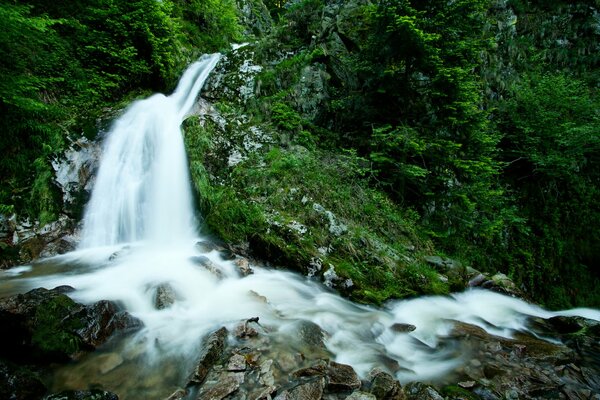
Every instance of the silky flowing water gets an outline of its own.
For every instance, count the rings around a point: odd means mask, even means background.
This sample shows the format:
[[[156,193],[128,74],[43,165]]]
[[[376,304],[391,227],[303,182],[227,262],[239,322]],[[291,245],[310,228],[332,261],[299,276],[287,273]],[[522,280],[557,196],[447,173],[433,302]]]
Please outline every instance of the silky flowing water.
[[[600,311],[589,309],[549,312],[520,300],[484,290],[473,290],[445,297],[426,297],[389,303],[381,309],[351,303],[312,279],[293,273],[253,266],[254,274],[242,278],[232,261],[225,261],[217,249],[203,253],[195,244],[202,239],[197,232],[198,221],[194,215],[189,175],[180,126],[192,108],[205,81],[219,59],[218,54],[204,57],[187,69],[174,93],[168,96],[158,94],[132,104],[114,124],[106,139],[101,164],[91,199],[86,210],[80,249],[72,253],[8,271],[0,279],[0,294],[5,295],[38,287],[72,286],[78,290],[70,295],[83,304],[105,299],[116,301],[145,324],[143,330],[126,337],[116,337],[97,351],[57,371],[53,378],[53,390],[80,389],[97,386],[116,392],[121,399],[164,398],[176,388],[183,386],[196,358],[202,338],[222,325],[231,329],[242,320],[257,316],[273,340],[268,351],[275,359],[279,351],[292,349],[302,351],[296,332],[303,320],[316,324],[326,333],[325,344],[330,358],[352,366],[363,377],[374,367],[401,366],[391,369],[401,382],[443,380],[464,363],[469,353],[448,337],[456,320],[478,326],[493,334],[506,337],[528,330],[527,321],[532,316],[546,318],[557,315],[577,315],[600,321]],[[168,283],[176,292],[176,301],[171,307],[157,311],[154,302],[155,288]],[[197,264],[198,256],[206,257],[220,272],[220,277]],[[417,328],[411,332],[396,332],[393,324],[412,324]]]

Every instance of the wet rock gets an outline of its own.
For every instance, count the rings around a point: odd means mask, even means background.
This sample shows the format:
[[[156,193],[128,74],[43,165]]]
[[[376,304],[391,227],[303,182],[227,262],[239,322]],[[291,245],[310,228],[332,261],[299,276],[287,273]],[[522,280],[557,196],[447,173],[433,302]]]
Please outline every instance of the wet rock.
[[[283,392],[276,396],[274,400],[318,400],[322,398],[325,386],[325,378],[317,378],[309,382],[301,384],[297,386],[292,389],[283,391]]]
[[[408,383],[404,388],[404,391],[406,395],[407,400],[445,400],[432,386],[428,385],[418,382]]]
[[[272,394],[278,389],[274,386],[267,386],[269,387],[260,388],[251,392],[249,396],[248,397],[249,400],[268,400],[272,399]]]
[[[156,309],[161,310],[169,307],[174,304],[177,296],[172,286],[168,283],[164,283],[157,286],[155,290],[154,299],[154,304]]]
[[[267,359],[260,363],[259,377],[259,381],[262,385],[267,386],[274,386],[275,383],[274,370],[273,366],[274,362],[272,359]]]
[[[468,285],[470,287],[476,287],[481,285],[487,280],[486,276],[480,273],[478,274],[469,280]]]
[[[390,374],[380,369],[375,369],[369,373],[371,380],[371,387],[370,392],[379,400],[391,400],[402,399],[402,389],[400,383]]]
[[[207,240],[203,240],[198,242],[195,244],[196,249],[203,253],[208,253],[214,250],[220,251],[223,248],[212,242]]]
[[[0,355],[21,362],[29,360],[37,362],[42,360],[62,362],[71,358],[81,351],[91,350],[104,342],[114,333],[119,330],[132,330],[141,327],[141,322],[124,311],[119,311],[113,302],[103,301],[87,306],[75,302],[65,294],[75,290],[67,285],[50,290],[42,288],[0,300],[0,323],[4,327],[0,334]]]
[[[33,400],[40,399],[46,391],[46,388],[37,375],[25,368],[14,365],[0,360],[0,399]]]
[[[297,333],[299,338],[301,342],[308,346],[320,349],[325,349],[325,333],[320,326],[310,321],[303,320],[298,322]]]
[[[242,276],[247,276],[254,273],[250,265],[248,259],[241,257],[243,258],[240,258],[236,259],[234,263],[238,270]]]
[[[198,385],[203,383],[210,370],[223,354],[228,332],[226,328],[222,327],[208,336],[203,342],[202,349],[194,372],[187,385]]]
[[[437,270],[444,273],[460,268],[461,266],[460,262],[447,258],[443,258],[439,256],[425,256],[424,259],[427,263],[434,267]]]
[[[416,326],[415,326],[411,324],[400,323],[396,323],[389,327],[392,331],[400,333],[407,333],[416,330]]]
[[[203,387],[200,392],[196,399],[199,400],[220,400],[224,398],[233,393],[239,389],[240,385],[239,381],[234,377],[228,376],[207,387]]]
[[[101,390],[92,390],[90,391],[65,391],[45,397],[44,400],[117,400],[119,399],[117,395],[113,393]]]
[[[236,254],[232,251],[228,249],[227,249],[220,251],[220,256],[223,260],[228,261],[234,260],[236,258]]]
[[[223,273],[208,257],[204,256],[194,256],[190,258],[190,261],[199,266],[205,269],[214,275],[219,279],[223,279]]]
[[[227,365],[227,371],[236,372],[245,371],[247,367],[246,362],[246,360],[244,356],[239,354],[235,354],[231,356]]]
[[[344,400],[377,400],[376,396],[370,393],[358,391],[355,391]]]
[[[334,392],[348,392],[360,388],[361,384],[361,381],[352,367],[348,365],[338,363],[331,361],[329,364],[327,372],[327,390]]]
[[[319,360],[314,364],[308,367],[302,368],[293,372],[291,375],[297,378],[306,377],[325,376],[328,371],[328,363],[323,360]]]
[[[259,317],[254,317],[256,318],[251,318],[238,324],[235,328],[234,333],[235,337],[241,339],[245,339],[257,336],[259,334],[258,330],[254,325],[258,326]]]
[[[185,390],[180,388],[181,389],[178,389],[169,396],[166,400],[180,400],[185,398],[188,394],[189,393]]]
[[[115,303],[109,301],[103,300],[86,307],[76,315],[84,326],[76,330],[76,333],[82,338],[83,342],[93,347],[97,347],[103,343],[113,334],[118,331],[132,331],[140,329],[143,325],[141,321],[124,311],[119,311]]]

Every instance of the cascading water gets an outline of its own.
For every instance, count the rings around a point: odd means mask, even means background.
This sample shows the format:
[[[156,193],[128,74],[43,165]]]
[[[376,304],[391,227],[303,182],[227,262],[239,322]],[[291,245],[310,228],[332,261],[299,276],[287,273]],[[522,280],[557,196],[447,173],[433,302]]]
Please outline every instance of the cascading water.
[[[98,358],[88,364],[83,361],[70,368],[58,388],[76,386],[73,376],[80,375],[83,382],[103,382],[107,388],[119,392],[122,398],[160,398],[173,389],[167,385],[181,385],[195,357],[201,337],[221,326],[232,328],[241,320],[257,316],[273,337],[279,335],[286,346],[294,346],[294,331],[302,320],[316,324],[325,332],[327,349],[336,361],[352,365],[362,377],[385,360],[391,360],[403,368],[387,368],[402,381],[439,379],[464,362],[450,347],[440,345],[453,326],[453,321],[461,321],[478,326],[496,335],[505,336],[527,329],[526,322],[530,316],[549,317],[560,314],[579,315],[600,321],[600,311],[583,308],[563,313],[552,313],[516,299],[485,291],[470,291],[449,297],[427,297],[390,303],[382,309],[353,304],[319,284],[297,274],[254,267],[254,274],[241,277],[232,261],[223,261],[218,250],[202,251],[194,246],[195,224],[190,187],[180,125],[192,106],[209,73],[218,61],[218,55],[204,57],[185,72],[177,89],[171,96],[156,95],[133,104],[115,123],[106,141],[104,154],[91,201],[86,212],[81,250],[55,260],[52,267],[40,265],[27,272],[27,267],[15,271],[11,283],[20,282],[21,288],[45,286],[71,285],[78,290],[72,296],[83,303],[104,299],[117,301],[144,323],[144,329],[119,348],[121,364],[114,364],[110,373],[98,367],[101,351],[89,356]],[[155,305],[156,288],[167,283],[176,295],[175,304],[159,311]],[[167,373],[166,359],[181,360],[182,371],[172,376]],[[393,328],[398,323],[415,325],[415,331],[399,332]],[[142,371],[149,371],[149,379],[139,377]],[[170,376],[171,381],[160,380],[164,376]]]
[[[190,109],[209,74],[219,60],[219,54],[205,57],[187,69],[174,93],[167,97],[161,94],[133,103],[125,113],[115,123],[108,136],[96,182],[85,216],[81,247],[86,248],[149,240],[163,243],[180,243],[194,237],[195,225],[185,151],[180,126]]]

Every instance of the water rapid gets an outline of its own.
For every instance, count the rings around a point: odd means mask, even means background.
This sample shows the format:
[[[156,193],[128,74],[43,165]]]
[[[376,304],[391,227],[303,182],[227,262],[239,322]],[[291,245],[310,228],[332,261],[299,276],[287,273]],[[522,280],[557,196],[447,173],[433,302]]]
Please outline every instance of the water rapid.
[[[325,344],[330,357],[339,362],[349,364],[363,377],[375,366],[398,365],[402,368],[389,368],[401,382],[435,380],[450,373],[464,362],[464,355],[445,342],[456,320],[478,326],[493,334],[508,337],[519,331],[527,331],[527,320],[533,316],[547,318],[558,314],[579,315],[600,321],[600,311],[583,309],[559,313],[549,312],[521,300],[486,291],[474,290],[446,297],[428,297],[392,302],[381,308],[354,304],[314,281],[297,274],[253,266],[254,274],[242,277],[233,261],[225,261],[218,249],[203,249],[193,245],[198,240],[186,159],[180,126],[193,104],[208,75],[219,59],[218,54],[205,57],[190,66],[174,93],[169,96],[157,94],[131,105],[114,124],[106,139],[103,157],[92,197],[85,214],[83,238],[78,251],[35,266],[15,270],[11,283],[23,289],[44,286],[70,285],[78,290],[72,294],[77,301],[89,303],[103,299],[116,301],[144,323],[144,329],[118,348],[125,359],[138,360],[135,369],[151,371],[156,375],[166,375],[165,359],[181,360],[182,369],[188,371],[197,354],[200,339],[222,325],[232,329],[241,320],[254,317],[286,346],[294,347],[299,324],[307,322],[318,325],[326,334]],[[156,287],[169,284],[177,298],[171,307],[159,310],[155,306]],[[124,373],[117,367],[113,375],[107,374],[106,388],[116,383],[120,391],[126,385],[137,385],[136,379],[123,380]],[[85,379],[102,382],[102,372],[77,366],[68,373],[85,375]],[[398,332],[397,324],[414,324],[414,331]],[[130,398],[152,398],[136,387]],[[185,376],[183,372],[173,378],[180,386]],[[153,378],[153,386],[160,387],[166,383]]]

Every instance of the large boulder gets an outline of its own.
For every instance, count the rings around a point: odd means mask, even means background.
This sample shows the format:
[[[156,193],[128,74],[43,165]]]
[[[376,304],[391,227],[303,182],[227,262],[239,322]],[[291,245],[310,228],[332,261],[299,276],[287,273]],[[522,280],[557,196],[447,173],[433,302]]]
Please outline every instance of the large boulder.
[[[0,356],[18,362],[63,362],[75,358],[80,352],[92,350],[104,342],[113,334],[118,331],[138,329],[142,326],[141,322],[124,311],[120,311],[114,303],[107,301],[101,301],[88,306],[73,301],[67,294],[75,290],[67,286],[61,286],[50,290],[39,288],[26,293],[0,299],[0,323],[3,328],[0,332]]]

